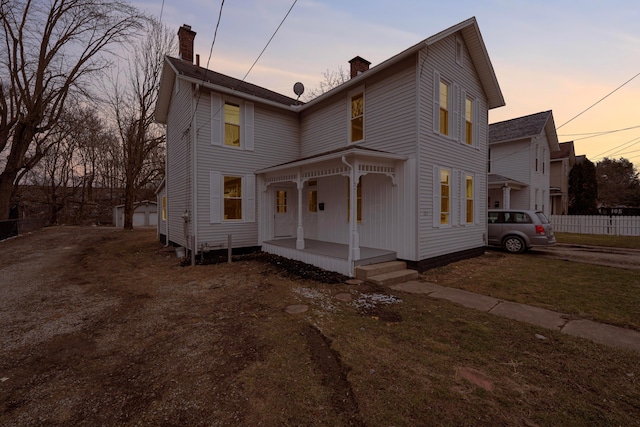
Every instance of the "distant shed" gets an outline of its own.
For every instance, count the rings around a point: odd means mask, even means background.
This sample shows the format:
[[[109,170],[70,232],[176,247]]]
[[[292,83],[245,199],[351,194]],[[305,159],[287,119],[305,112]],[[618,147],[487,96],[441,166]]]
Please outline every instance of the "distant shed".
[[[146,200],[134,203],[133,227],[144,227],[157,226],[157,221],[158,217],[157,210],[157,202]],[[116,227],[124,227],[124,204],[113,207],[113,222]]]

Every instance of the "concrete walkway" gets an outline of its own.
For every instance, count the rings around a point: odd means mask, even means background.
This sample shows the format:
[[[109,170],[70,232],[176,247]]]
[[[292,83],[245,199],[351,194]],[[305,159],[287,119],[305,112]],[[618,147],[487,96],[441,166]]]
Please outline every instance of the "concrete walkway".
[[[601,344],[633,350],[640,352],[640,332],[624,328],[582,319],[572,319],[569,315],[527,305],[510,302],[458,289],[445,287],[427,282],[415,281],[410,281],[390,286],[394,290],[417,294],[424,294],[434,298],[448,300],[467,307],[527,323],[562,332],[571,335],[588,339]]]

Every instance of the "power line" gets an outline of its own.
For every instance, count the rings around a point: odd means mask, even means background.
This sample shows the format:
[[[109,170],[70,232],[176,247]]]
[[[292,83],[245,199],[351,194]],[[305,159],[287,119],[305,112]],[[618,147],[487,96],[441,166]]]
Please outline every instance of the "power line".
[[[232,89],[232,93],[227,96],[229,97],[233,96],[238,89],[239,85],[245,82],[245,80],[257,63],[268,47],[291,12],[293,8],[296,4],[298,0],[294,0],[291,6],[279,24],[258,56],[244,76],[238,84]],[[211,114],[209,120],[202,124],[197,130],[198,131],[205,126],[211,121],[211,117],[216,116],[224,107],[224,102],[222,102],[221,105],[215,113]],[[208,61],[207,63],[207,70],[208,68]],[[216,33],[217,31],[217,25],[216,27]],[[213,49],[213,43],[212,46]],[[206,70],[205,73],[206,76]],[[203,81],[204,84],[204,78]],[[197,104],[196,107],[197,110]]]
[[[595,106],[604,100],[633,80],[637,77],[640,76],[640,72],[634,76],[615,89],[605,96],[587,108],[569,120],[556,128],[556,130],[559,129],[572,121],[588,111]]]

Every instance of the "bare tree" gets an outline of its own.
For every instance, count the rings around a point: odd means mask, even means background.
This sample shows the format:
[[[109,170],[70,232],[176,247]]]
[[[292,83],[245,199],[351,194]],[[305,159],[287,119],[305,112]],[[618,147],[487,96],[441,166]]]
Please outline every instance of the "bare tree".
[[[317,97],[346,82],[350,79],[349,73],[340,66],[336,72],[336,70],[332,71],[327,69],[326,71],[322,73],[324,79],[319,82],[318,86],[308,91],[304,96],[304,100],[307,102]]]
[[[0,35],[4,50],[0,54],[0,153],[6,156],[0,178],[0,220],[8,218],[11,196],[22,173],[34,166],[50,148],[54,142],[42,136],[57,125],[71,93],[85,93],[90,83],[89,79],[108,65],[107,49],[138,33],[140,26],[140,16],[135,8],[124,0],[3,0],[0,4]]]
[[[175,35],[162,24],[151,17],[147,21],[147,30],[145,38],[134,43],[127,73],[124,79],[118,79],[109,101],[114,112],[122,146],[124,173],[125,199],[124,216],[124,228],[132,229],[133,209],[136,195],[140,189],[154,182],[158,183],[164,172],[164,154],[165,132],[163,127],[155,122],[154,115],[163,64],[165,55],[172,53],[177,49]]]

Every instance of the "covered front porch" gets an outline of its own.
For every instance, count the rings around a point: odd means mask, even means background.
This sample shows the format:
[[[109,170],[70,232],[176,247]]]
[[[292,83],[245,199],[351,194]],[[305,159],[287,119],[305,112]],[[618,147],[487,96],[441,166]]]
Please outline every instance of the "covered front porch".
[[[517,192],[529,186],[528,185],[513,179],[497,174],[490,173],[488,176],[488,209],[508,209],[512,208],[511,204],[512,192]]]
[[[354,146],[257,171],[260,188],[259,228],[260,244],[264,251],[300,261],[353,277],[355,266],[387,261],[395,259],[397,251],[397,224],[399,219],[397,198],[398,172],[402,167],[405,156]]]
[[[396,260],[396,252],[389,250],[365,247],[360,247],[360,254],[361,256],[359,260],[349,261],[349,245],[310,239],[304,239],[305,244],[303,249],[296,249],[296,238],[291,238],[287,239],[280,239],[263,242],[262,250],[266,252],[303,262],[331,271],[335,271],[345,275],[351,276],[353,267],[361,265],[366,265]]]

